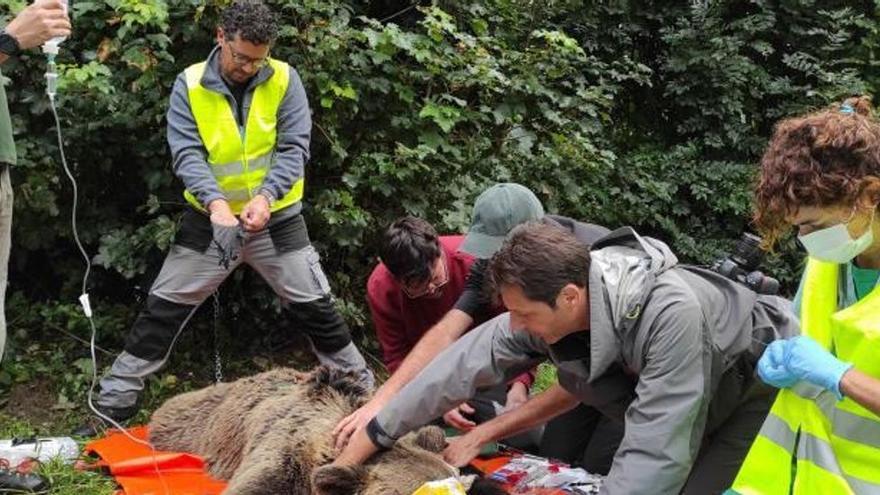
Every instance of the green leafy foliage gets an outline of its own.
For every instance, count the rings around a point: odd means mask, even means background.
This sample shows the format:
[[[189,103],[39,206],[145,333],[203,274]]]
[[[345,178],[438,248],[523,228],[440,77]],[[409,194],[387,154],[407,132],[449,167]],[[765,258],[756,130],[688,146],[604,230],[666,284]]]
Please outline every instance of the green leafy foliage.
[[[723,253],[749,224],[752,182],[761,151],[776,120],[877,86],[878,24],[874,2],[809,1],[661,2],[580,2],[556,0],[541,3],[504,0],[424,2],[417,7],[401,1],[271,0],[284,23],[272,55],[297,67],[311,101],[314,124],[304,212],[345,317],[356,329],[369,326],[362,300],[366,277],[375,260],[375,244],[384,225],[404,213],[422,216],[447,233],[466,230],[474,196],[494,181],[518,181],[535,190],[549,211],[614,227],[626,224],[669,241],[684,261],[707,263]],[[169,92],[178,73],[210,52],[218,13],[229,0],[91,0],[72,3],[75,34],[61,46],[59,108],[67,160],[78,182],[78,228],[95,266],[88,289],[99,316],[99,344],[116,353],[169,244],[182,206],[181,183],[174,177],[163,132]],[[11,286],[12,353],[27,354],[30,343],[69,338],[52,330],[52,324],[81,338],[89,334],[75,302],[81,291],[82,261],[73,243],[70,221],[73,191],[61,168],[54,124],[43,90],[44,59],[35,50],[3,65],[21,160],[13,172],[16,200]],[[243,352],[265,341],[234,338],[240,327],[262,336],[288,332],[272,293],[254,274],[236,273],[223,290],[223,318],[229,322],[227,352]],[[800,270],[795,245],[787,242],[767,263],[791,290]],[[82,400],[83,384],[63,378],[63,391],[70,400]],[[179,353],[198,352],[199,338],[179,342]],[[76,352],[70,373],[85,375]],[[25,2],[6,1],[11,13]]]

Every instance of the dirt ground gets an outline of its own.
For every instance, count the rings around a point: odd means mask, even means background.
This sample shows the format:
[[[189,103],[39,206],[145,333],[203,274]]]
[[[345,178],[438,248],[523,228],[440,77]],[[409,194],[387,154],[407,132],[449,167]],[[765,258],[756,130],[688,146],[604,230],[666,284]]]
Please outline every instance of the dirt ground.
[[[29,422],[34,427],[40,429],[50,429],[62,422],[68,411],[61,409],[56,409],[57,397],[51,380],[47,378],[36,378],[24,383],[17,383],[12,386],[1,409],[6,415]]]

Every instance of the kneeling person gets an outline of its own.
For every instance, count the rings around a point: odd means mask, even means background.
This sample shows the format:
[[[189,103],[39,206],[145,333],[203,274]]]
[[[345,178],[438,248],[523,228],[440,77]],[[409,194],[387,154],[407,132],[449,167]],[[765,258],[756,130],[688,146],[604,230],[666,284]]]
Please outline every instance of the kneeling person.
[[[767,413],[774,393],[754,377],[754,366],[766,343],[797,333],[798,324],[785,299],[757,295],[746,287],[708,270],[680,264],[667,246],[658,240],[641,237],[629,227],[616,230],[587,249],[570,234],[551,226],[531,224],[516,229],[491,261],[487,274],[510,312],[495,318],[447,349],[389,403],[337,459],[338,464],[358,463],[469,394],[476,388],[499,382],[548,357],[558,366],[559,383],[515,411],[481,425],[450,444],[446,451],[447,461],[460,466],[470,461],[484,443],[545,422],[583,402],[607,416],[625,422],[624,435],[603,488],[605,494],[718,494],[729,485]]]
[[[464,291],[468,275],[476,258],[458,249],[465,237],[461,235],[439,236],[433,226],[425,220],[409,216],[394,221],[385,232],[380,250],[380,262],[371,273],[367,285],[367,299],[386,369],[393,374],[425,333],[453,308]],[[444,416],[450,426],[468,429],[495,416],[498,409],[511,410],[526,402],[533,379],[532,373],[526,371],[508,384],[502,384],[482,390],[463,404]],[[465,424],[454,419],[458,410],[464,410],[470,418]],[[487,316],[495,316],[501,312],[499,308],[493,308]],[[527,447],[528,439],[517,439],[527,443],[515,442],[516,446]]]

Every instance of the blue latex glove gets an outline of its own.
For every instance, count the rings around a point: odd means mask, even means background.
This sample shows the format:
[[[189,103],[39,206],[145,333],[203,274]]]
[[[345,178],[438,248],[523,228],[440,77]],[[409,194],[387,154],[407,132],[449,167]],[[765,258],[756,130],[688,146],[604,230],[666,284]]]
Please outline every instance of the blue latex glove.
[[[818,385],[834,393],[839,400],[843,398],[839,385],[844,373],[852,367],[851,363],[842,362],[822,347],[814,340],[806,336],[800,336],[787,340],[775,341],[768,346],[758,364],[758,373],[762,380],[773,386],[781,388],[787,388],[802,380]]]
[[[785,357],[786,367],[801,379],[813,383],[833,392],[839,400],[843,398],[839,385],[844,373],[854,366],[850,363],[842,362],[821,346],[814,340],[806,336],[798,336],[790,340]]]
[[[789,388],[799,381],[799,378],[790,370],[785,366],[785,356],[790,344],[790,340],[777,340],[768,345],[758,363],[757,368],[759,377],[766,383],[777,388]]]

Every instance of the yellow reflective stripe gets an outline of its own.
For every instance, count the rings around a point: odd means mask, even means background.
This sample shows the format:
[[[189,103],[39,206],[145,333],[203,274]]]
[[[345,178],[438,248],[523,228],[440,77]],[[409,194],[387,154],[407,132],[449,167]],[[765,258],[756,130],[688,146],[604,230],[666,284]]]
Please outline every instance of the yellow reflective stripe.
[[[793,453],[797,437],[797,432],[792,430],[789,424],[785,422],[782,418],[771,412],[767,417],[758,434],[766,438],[789,452]]]
[[[233,202],[239,202],[243,201],[246,202],[252,198],[250,191],[251,190],[246,189],[242,190],[235,190],[223,191],[228,201]]]
[[[800,382],[790,389],[803,399],[812,400],[814,405],[819,409],[824,417],[829,420],[832,433],[839,437],[875,448],[880,449],[880,418],[873,414],[869,416],[858,414],[842,408],[843,403],[838,402],[834,394],[819,386],[805,382]]]
[[[233,163],[217,164],[210,164],[211,171],[212,171],[215,177],[221,177],[237,175],[243,173],[244,169],[244,164],[241,162],[231,162]]]
[[[880,422],[844,410],[837,407],[833,414],[832,422],[834,435],[847,440],[875,448],[880,450]]]
[[[264,170],[268,170],[271,166],[274,153],[269,153],[248,160],[248,167],[249,171]]]
[[[217,179],[233,176],[239,176],[245,173],[245,167],[244,162],[235,162],[220,164],[211,164],[211,170]],[[255,172],[260,172],[264,173],[270,168],[272,161],[274,155],[270,153],[248,160],[247,167],[248,173]]]
[[[833,395],[823,387],[806,381],[800,381],[790,388],[790,390],[802,398],[811,401],[823,396]],[[836,401],[836,397],[834,397],[835,403]]]
[[[843,474],[831,445],[825,441],[807,432],[801,431],[797,447],[797,458],[809,461],[825,470],[838,475]]]
[[[860,451],[871,448],[858,444],[844,445],[839,441],[835,441],[838,448],[832,447],[831,443],[808,432],[801,431],[797,447],[797,459],[808,461],[817,467],[841,478],[842,482],[849,486],[854,488],[856,494],[868,493],[872,494],[880,493],[880,478],[878,478],[877,466],[864,463],[868,459],[875,458],[876,454],[867,456],[859,455]],[[802,474],[799,469],[796,478],[801,478]],[[819,477],[813,473],[814,478]],[[855,489],[857,485],[860,489]]]

